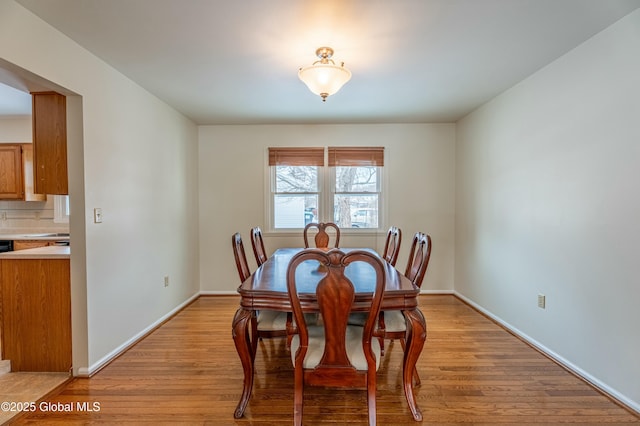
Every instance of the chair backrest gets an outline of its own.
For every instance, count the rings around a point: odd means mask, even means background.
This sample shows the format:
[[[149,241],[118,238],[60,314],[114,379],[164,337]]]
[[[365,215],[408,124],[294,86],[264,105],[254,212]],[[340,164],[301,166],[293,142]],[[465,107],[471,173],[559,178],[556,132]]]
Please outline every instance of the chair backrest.
[[[388,230],[385,245],[383,255],[382,257],[393,266],[395,266],[399,254],[402,236],[401,230],[397,227],[393,226]]]
[[[321,266],[317,271],[321,277],[315,289],[322,319],[321,323],[324,328],[325,343],[324,351],[318,365],[311,370],[305,370],[305,381],[312,375],[316,375],[315,383],[310,379],[309,384],[318,384],[323,380],[328,381],[330,386],[350,386],[355,384],[356,377],[364,380],[362,368],[359,374],[347,356],[347,337],[346,332],[349,318],[355,299],[355,289],[353,284],[345,274],[345,268],[350,264],[356,262],[365,262],[373,267],[375,280],[371,305],[367,321],[365,322],[362,343],[366,360],[367,370],[375,376],[376,368],[376,358],[371,345],[372,337],[379,313],[385,285],[385,271],[382,261],[375,253],[359,250],[350,251],[346,254],[339,249],[323,250],[311,248],[304,250],[293,256],[289,264],[287,274],[287,286],[292,308],[294,321],[299,335],[299,347],[295,355],[294,367],[302,369],[307,352],[309,340],[309,332],[298,294],[298,283],[296,279],[296,269],[304,262],[310,260],[319,261]],[[308,277],[300,276],[301,292],[309,292]],[[341,379],[346,381],[340,384]]]
[[[262,234],[260,227],[255,227],[250,230],[251,236],[251,240],[254,254],[258,266],[260,266],[267,261],[268,256],[266,255],[266,251],[264,245]]]
[[[417,287],[421,287],[429,262],[432,245],[430,236],[421,232],[417,232],[414,236],[411,247],[406,270],[404,275],[413,282]]]
[[[317,228],[318,232],[315,236],[314,241],[317,248],[329,248],[330,235],[327,232],[327,228],[333,228],[335,231],[335,241],[334,248],[339,248],[340,232],[340,228],[336,224],[331,222],[323,223],[315,223],[313,222],[306,225],[303,232],[305,248],[309,248],[308,236],[310,229]]]
[[[243,282],[250,277],[251,273],[248,264],[242,240],[240,233],[235,233],[232,237],[232,245],[237,268],[239,276],[241,282]]]

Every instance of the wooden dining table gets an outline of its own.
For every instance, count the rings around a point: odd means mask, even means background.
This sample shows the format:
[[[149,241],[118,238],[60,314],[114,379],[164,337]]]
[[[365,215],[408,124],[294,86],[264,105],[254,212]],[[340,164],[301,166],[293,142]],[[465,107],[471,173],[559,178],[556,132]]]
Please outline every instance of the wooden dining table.
[[[254,362],[255,356],[251,333],[251,322],[255,312],[262,309],[290,312],[291,306],[287,290],[286,275],[290,259],[304,248],[280,248],[244,282],[239,286],[240,306],[235,315],[232,324],[232,336],[244,371],[243,392],[234,414],[235,419],[242,417],[251,395],[254,375]],[[422,313],[418,308],[418,297],[420,289],[390,264],[383,260],[386,278],[385,289],[381,310],[402,310],[407,321],[406,345],[403,360],[403,372],[402,377],[405,396],[415,421],[422,421],[422,415],[417,405],[413,389],[413,372],[426,338],[426,322]],[[370,306],[373,292],[374,276],[373,269],[368,270],[363,266],[357,267],[358,262],[348,266],[345,272],[354,285],[356,292],[353,312],[366,312]],[[320,312],[315,295],[315,286],[323,275],[318,269],[319,264],[309,261],[306,268],[300,267],[296,272],[303,274],[309,292],[300,295],[304,312]],[[346,248],[342,251],[356,250]]]

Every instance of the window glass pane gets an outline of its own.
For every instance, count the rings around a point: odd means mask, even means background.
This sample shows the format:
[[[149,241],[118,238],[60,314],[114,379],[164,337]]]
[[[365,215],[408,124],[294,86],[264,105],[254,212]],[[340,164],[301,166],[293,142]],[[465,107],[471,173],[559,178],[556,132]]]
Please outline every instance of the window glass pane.
[[[335,166],[334,221],[342,228],[378,228],[379,191],[380,169],[374,166],[364,166],[360,167],[348,166]]]
[[[318,166],[276,166],[275,193],[292,192],[318,192]]]
[[[70,206],[69,201],[69,196],[58,195],[54,195],[54,216],[53,223],[69,223]]]
[[[336,192],[371,192],[373,193],[378,192],[378,167],[335,167],[336,179]]]
[[[336,224],[342,228],[378,228],[378,194],[371,195],[343,194],[336,194],[334,197],[334,219]]]
[[[274,197],[274,228],[304,228],[305,225],[311,222],[317,222],[317,217],[318,195],[282,195],[276,194]]]

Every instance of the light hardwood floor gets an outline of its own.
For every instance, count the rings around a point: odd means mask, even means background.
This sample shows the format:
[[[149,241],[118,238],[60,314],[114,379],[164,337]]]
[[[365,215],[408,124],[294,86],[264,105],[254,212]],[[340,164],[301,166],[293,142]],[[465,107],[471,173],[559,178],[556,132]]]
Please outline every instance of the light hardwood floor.
[[[243,419],[234,420],[233,413],[241,393],[242,371],[231,336],[231,322],[239,300],[236,296],[215,296],[200,298],[89,379],[75,379],[44,401],[52,406],[71,407],[71,411],[32,413],[18,417],[11,424],[141,424],[280,425],[292,423],[292,404],[293,386],[291,362],[283,339],[263,340],[258,349],[254,390]],[[389,344],[378,377],[378,425],[440,425],[465,423],[478,425],[515,424],[617,424],[640,423],[640,417],[624,408],[453,296],[430,296],[420,297],[420,306],[427,320],[428,335],[426,344],[418,364],[422,385],[415,389],[424,420],[421,424],[413,421],[401,388],[401,371],[402,351],[398,342]],[[367,424],[365,391],[306,388],[304,424]],[[75,404],[85,403],[95,411],[83,411]]]
[[[53,391],[59,386],[69,380],[70,374],[57,372],[52,373],[40,372],[14,372],[0,375],[0,402],[12,404],[7,407],[3,406],[0,410],[0,424],[3,424],[13,417],[19,412],[18,405],[27,402],[34,402]]]

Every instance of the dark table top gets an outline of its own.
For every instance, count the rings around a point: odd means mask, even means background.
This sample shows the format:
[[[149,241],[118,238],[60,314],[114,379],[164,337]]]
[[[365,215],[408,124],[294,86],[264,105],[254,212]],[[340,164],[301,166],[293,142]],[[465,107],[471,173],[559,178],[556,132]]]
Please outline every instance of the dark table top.
[[[304,249],[300,248],[282,248],[275,251],[273,255],[246,280],[238,289],[241,296],[241,306],[248,309],[272,309],[288,311],[290,307],[286,284],[286,275],[289,262],[294,255]],[[417,297],[420,290],[408,279],[394,267],[387,262],[383,260],[385,268],[385,292],[382,309],[411,309],[417,307]],[[307,261],[300,265],[296,274],[296,278],[304,309],[310,311],[317,311],[317,303],[315,299],[315,288],[318,282],[324,274],[319,269],[319,263],[315,261]],[[361,262],[355,262],[347,267],[345,273],[355,286],[356,292],[355,310],[361,310],[357,307],[362,303],[364,309],[370,302],[375,278],[373,268]],[[375,253],[372,249],[358,249]],[[343,251],[357,250],[344,248]]]

